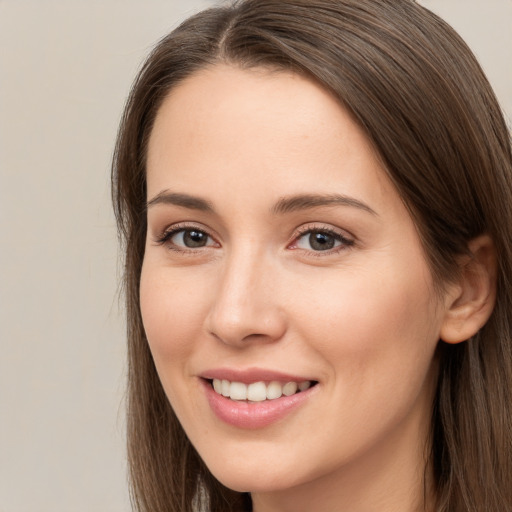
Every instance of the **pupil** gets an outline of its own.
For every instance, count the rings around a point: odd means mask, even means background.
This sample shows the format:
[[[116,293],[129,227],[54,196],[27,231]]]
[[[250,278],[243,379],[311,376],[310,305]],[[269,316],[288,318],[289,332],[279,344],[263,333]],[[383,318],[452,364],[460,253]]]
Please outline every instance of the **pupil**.
[[[323,233],[316,232],[318,233],[311,233],[309,239],[311,247],[315,250],[321,251],[328,250],[333,248],[335,244],[334,238],[330,235]]]
[[[203,232],[191,230],[184,233],[183,238],[184,244],[188,247],[192,248],[201,247],[205,246],[207,241],[207,235]]]

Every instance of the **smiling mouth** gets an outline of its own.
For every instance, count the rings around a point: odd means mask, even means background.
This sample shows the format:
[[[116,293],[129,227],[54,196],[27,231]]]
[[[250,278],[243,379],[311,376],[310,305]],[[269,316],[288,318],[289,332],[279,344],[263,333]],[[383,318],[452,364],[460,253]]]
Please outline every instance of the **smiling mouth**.
[[[299,382],[291,381],[287,382],[271,381],[270,382],[260,381],[249,384],[223,379],[208,379],[208,381],[216,393],[232,400],[237,401],[243,401],[256,403],[280,398],[283,396],[291,396],[307,390],[316,385],[318,381],[312,381],[308,380]]]

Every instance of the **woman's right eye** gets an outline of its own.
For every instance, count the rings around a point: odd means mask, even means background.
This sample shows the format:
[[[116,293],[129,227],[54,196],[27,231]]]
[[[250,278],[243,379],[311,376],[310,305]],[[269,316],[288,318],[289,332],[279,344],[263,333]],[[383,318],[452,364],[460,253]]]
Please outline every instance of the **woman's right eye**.
[[[157,241],[159,244],[168,245],[172,248],[179,250],[197,249],[207,247],[216,246],[215,241],[205,232],[199,229],[193,228],[180,228],[178,229],[170,230],[162,235]]]
[[[193,229],[195,230],[182,230],[176,233],[171,237],[171,241],[176,245],[185,247],[190,248],[196,248],[203,247],[207,246],[210,238],[207,234],[201,231]]]

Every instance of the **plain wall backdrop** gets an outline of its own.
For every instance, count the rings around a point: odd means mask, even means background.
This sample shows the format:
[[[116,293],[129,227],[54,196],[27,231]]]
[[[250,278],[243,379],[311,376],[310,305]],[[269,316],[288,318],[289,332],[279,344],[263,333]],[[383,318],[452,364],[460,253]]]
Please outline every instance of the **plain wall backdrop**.
[[[0,0],[0,473],[0,512],[126,512],[130,510],[126,481],[123,396],[125,371],[124,320],[117,298],[120,269],[114,220],[110,205],[109,166],[122,107],[137,69],[155,42],[189,14],[214,2],[201,0]],[[512,0],[425,0],[421,2],[450,22],[469,43],[485,69],[509,118],[512,114]]]

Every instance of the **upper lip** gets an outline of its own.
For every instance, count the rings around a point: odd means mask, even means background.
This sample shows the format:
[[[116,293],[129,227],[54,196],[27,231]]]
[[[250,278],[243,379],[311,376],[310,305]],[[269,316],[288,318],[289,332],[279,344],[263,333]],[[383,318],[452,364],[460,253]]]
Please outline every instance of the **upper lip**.
[[[204,371],[199,374],[201,378],[210,380],[212,379],[227,380],[233,382],[239,382],[249,384],[256,382],[265,381],[300,382],[316,380],[303,375],[301,376],[287,373],[270,369],[258,368],[249,368],[245,369],[235,368],[216,368]]]

